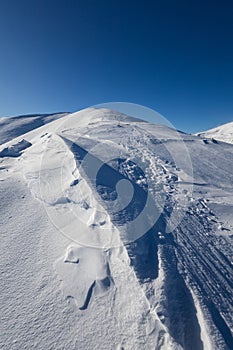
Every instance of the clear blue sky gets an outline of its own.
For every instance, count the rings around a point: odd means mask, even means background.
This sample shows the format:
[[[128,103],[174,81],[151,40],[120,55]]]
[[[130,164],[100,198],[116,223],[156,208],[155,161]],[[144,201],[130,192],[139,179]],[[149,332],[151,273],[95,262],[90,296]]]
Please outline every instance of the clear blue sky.
[[[0,0],[0,115],[16,115],[29,113],[65,111],[75,111],[95,104],[113,101],[123,101],[141,104],[156,110],[170,120],[173,125],[185,131],[194,132],[233,120],[233,4],[231,0],[227,1],[147,0],[22,0]]]

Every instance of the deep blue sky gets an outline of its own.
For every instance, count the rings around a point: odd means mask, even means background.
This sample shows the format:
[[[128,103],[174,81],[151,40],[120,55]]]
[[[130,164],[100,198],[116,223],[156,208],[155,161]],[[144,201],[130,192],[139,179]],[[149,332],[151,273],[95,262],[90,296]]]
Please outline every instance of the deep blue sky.
[[[0,0],[0,115],[16,115],[30,113],[64,111],[75,111],[95,104],[113,101],[123,101],[141,104],[154,109],[165,116],[176,127],[185,131],[193,132],[206,129],[233,120],[233,1],[165,0],[153,1],[119,0]]]

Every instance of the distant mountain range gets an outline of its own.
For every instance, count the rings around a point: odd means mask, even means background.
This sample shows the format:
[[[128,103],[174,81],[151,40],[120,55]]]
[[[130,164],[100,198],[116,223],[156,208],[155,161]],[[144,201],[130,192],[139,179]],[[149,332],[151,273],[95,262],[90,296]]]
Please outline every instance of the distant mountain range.
[[[197,135],[200,136],[208,138],[213,138],[220,141],[231,143],[233,143],[233,122],[232,122],[225,124],[212,129],[208,130],[207,131],[198,133]]]

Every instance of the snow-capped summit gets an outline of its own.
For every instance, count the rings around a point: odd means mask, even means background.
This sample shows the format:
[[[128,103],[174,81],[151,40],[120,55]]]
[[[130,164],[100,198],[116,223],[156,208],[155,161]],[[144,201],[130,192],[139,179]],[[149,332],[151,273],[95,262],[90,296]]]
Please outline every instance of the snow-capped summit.
[[[225,124],[209,130],[202,132],[201,132],[196,135],[208,138],[213,138],[220,141],[229,143],[233,143],[233,122],[231,122],[226,124]]]
[[[180,132],[166,126],[153,124],[107,109],[89,108],[80,112],[55,116],[46,124],[43,116],[35,123],[24,118],[1,121],[5,126],[0,134],[3,141],[0,147],[0,189],[1,193],[0,216],[1,243],[0,254],[0,272],[3,283],[0,294],[2,320],[0,326],[0,347],[9,350],[27,349],[86,350],[90,349],[175,350],[188,349],[193,350],[232,349],[233,307],[232,293],[233,269],[232,255],[233,209],[233,146]]]

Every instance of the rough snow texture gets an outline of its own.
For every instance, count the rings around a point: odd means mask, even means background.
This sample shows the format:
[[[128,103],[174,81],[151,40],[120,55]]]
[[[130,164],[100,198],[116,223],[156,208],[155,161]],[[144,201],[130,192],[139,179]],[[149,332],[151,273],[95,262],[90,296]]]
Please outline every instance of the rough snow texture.
[[[10,123],[1,136],[5,142],[0,148],[1,234],[1,249],[0,270],[2,285],[0,296],[1,308],[0,337],[0,348],[9,350],[28,349],[106,350],[113,349],[186,349],[191,350],[208,349],[233,349],[232,331],[233,325],[232,275],[233,189],[233,146],[227,143],[205,142],[202,138],[184,134],[160,125],[154,125],[105,109],[88,109],[71,115],[66,115],[43,126],[33,125],[29,129],[24,119],[17,119],[17,127]],[[152,210],[143,211],[143,204],[149,196]],[[95,174],[93,167],[99,169]],[[144,235],[138,235],[145,230]]]

